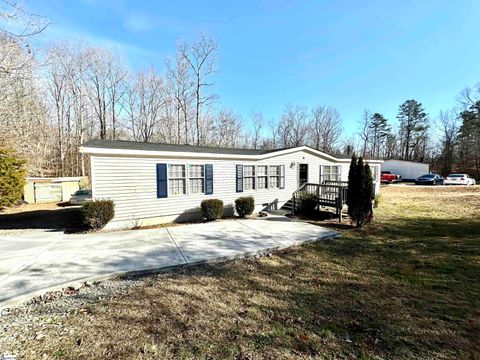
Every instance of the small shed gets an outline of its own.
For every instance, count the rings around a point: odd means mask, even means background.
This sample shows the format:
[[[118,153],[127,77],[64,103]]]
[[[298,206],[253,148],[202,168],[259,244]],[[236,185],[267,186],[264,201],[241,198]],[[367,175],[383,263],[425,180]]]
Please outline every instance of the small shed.
[[[28,203],[40,203],[63,202],[68,201],[73,193],[78,190],[87,186],[88,182],[88,177],[60,177],[54,178],[32,177],[27,177],[24,189],[24,200]]]
[[[384,160],[384,161],[381,165],[381,171],[389,171],[393,173],[401,176],[403,181],[411,181],[421,176],[421,175],[429,173],[429,169],[430,165],[426,163],[393,159]]]

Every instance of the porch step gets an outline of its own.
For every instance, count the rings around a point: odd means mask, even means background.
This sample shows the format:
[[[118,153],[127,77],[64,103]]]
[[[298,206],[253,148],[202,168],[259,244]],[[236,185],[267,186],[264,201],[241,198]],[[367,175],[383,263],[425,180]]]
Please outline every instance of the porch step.
[[[293,204],[292,199],[290,199],[279,209],[281,210],[290,211],[290,213],[293,209]]]

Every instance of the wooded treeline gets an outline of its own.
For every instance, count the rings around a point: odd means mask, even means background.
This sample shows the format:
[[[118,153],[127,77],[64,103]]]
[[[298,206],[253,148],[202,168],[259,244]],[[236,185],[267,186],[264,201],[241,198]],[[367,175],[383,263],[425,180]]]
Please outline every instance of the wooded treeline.
[[[0,76],[3,88],[7,89],[0,100],[0,119],[2,140],[7,142],[28,160],[29,175],[52,176],[83,175],[89,173],[84,158],[78,150],[82,143],[94,138],[226,147],[276,148],[306,144],[327,152],[333,152],[338,149],[342,128],[339,114],[334,108],[322,105],[311,109],[296,105],[287,105],[278,122],[266,122],[262,113],[253,111],[246,119],[231,109],[220,107],[214,88],[214,78],[216,71],[217,42],[204,34],[191,42],[178,42],[175,56],[165,59],[165,72],[161,73],[153,67],[138,71],[129,69],[119,53],[113,49],[94,47],[86,44],[58,43],[46,48],[42,59],[32,57],[15,37],[4,34],[1,39],[2,50],[9,48],[1,64],[5,69]],[[22,64],[18,68],[7,64]]]
[[[222,107],[215,90],[217,68],[218,44],[211,36],[201,35],[191,41],[177,42],[175,53],[152,68],[135,71],[129,68],[120,51],[76,42],[51,44],[37,53],[30,45],[28,39],[45,28],[46,21],[26,12],[13,10],[9,13],[0,7],[0,16],[26,23],[24,31],[16,34],[0,27],[0,139],[27,159],[29,175],[50,176],[88,175],[88,166],[78,150],[82,143],[93,138],[202,145],[222,147],[278,148],[307,145],[325,152],[350,156],[355,153],[366,158],[392,158],[428,162],[433,165],[433,170],[446,174],[453,171],[469,173],[480,179],[480,85],[462,92],[458,103],[453,110],[444,111],[435,117],[428,115],[420,102],[410,99],[400,105],[395,123],[379,113],[365,110],[358,122],[358,132],[345,137],[340,114],[334,107],[320,104],[311,108],[293,104],[286,105],[279,119],[265,119],[260,111],[253,111],[244,118],[233,109]]]
[[[473,89],[467,88],[461,92],[459,102],[453,110],[441,111],[437,118],[429,118],[422,104],[412,99],[406,101],[400,105],[397,117],[398,122],[396,132],[393,126],[382,114],[365,111],[360,124],[359,143],[346,144],[345,153],[357,152],[367,158],[394,159],[410,160],[431,163],[431,170],[446,176],[451,172],[467,173],[476,178],[480,179],[480,84]]]

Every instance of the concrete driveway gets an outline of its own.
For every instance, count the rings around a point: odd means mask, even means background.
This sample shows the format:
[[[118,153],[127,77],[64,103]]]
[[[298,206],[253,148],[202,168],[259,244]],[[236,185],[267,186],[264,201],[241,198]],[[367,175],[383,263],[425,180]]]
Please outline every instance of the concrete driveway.
[[[173,227],[145,230],[120,231],[107,233],[75,234],[68,235],[57,231],[41,231],[21,232],[17,235],[3,236],[0,231],[0,309],[9,306],[50,290],[58,290],[67,286],[79,286],[82,282],[109,277],[117,274],[170,267],[239,257],[313,241],[340,236],[338,233],[310,224],[292,221],[286,217],[270,216],[266,218],[251,220],[225,220],[209,223],[184,225]]]

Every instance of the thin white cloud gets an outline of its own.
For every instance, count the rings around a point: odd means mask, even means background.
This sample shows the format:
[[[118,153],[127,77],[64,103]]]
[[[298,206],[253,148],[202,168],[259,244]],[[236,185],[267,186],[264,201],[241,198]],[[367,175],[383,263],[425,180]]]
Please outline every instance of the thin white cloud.
[[[95,35],[82,31],[70,28],[60,27],[57,25],[52,25],[43,33],[39,41],[43,45],[47,45],[48,43],[65,41],[79,43],[83,43],[94,46],[111,48],[117,50],[131,61],[142,65],[154,63],[163,63],[164,53],[158,51],[147,49],[134,45],[116,40]]]
[[[155,28],[155,23],[150,17],[145,14],[136,13],[132,13],[127,15],[123,24],[125,29],[131,32],[142,32],[151,30]]]

